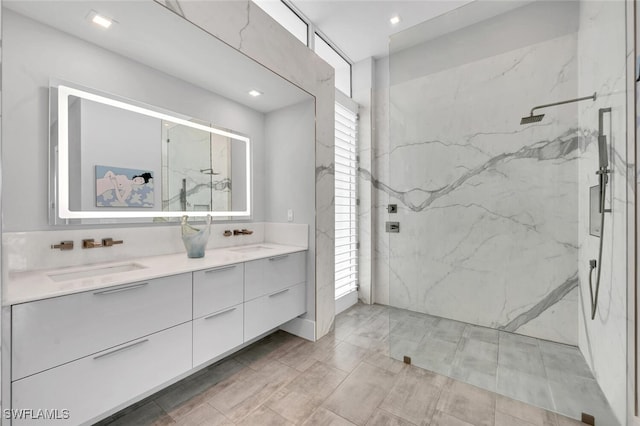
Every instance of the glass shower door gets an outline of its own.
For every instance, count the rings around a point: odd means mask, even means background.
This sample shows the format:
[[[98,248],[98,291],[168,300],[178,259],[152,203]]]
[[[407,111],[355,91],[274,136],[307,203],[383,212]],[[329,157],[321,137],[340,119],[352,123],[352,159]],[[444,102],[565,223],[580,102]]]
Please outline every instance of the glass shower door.
[[[396,221],[400,231],[388,233],[390,355],[428,370],[574,418],[592,412],[606,424],[617,424],[625,410],[613,401],[624,383],[596,383],[594,376],[599,360],[584,358],[595,351],[586,336],[598,337],[599,326],[618,327],[609,319],[609,305],[597,325],[584,318],[586,272],[595,241],[588,234],[588,197],[598,164],[594,155],[597,144],[597,109],[613,105],[617,114],[606,129],[610,140],[624,147],[625,91],[625,5],[621,2],[536,2],[526,4],[509,2],[475,2],[393,36],[390,43],[388,176],[383,176],[390,205],[397,205],[397,212],[384,215],[391,228]],[[589,96],[600,90],[597,100],[587,99],[543,109],[541,121],[522,120],[536,106]],[[609,63],[598,63],[596,34],[607,33]],[[615,231],[609,221],[608,236],[609,254],[615,249]],[[608,206],[623,189],[616,187],[614,170]],[[603,260],[604,273],[613,271],[613,257]],[[624,365],[626,350],[622,341],[616,358]],[[618,165],[619,183],[626,171]]]

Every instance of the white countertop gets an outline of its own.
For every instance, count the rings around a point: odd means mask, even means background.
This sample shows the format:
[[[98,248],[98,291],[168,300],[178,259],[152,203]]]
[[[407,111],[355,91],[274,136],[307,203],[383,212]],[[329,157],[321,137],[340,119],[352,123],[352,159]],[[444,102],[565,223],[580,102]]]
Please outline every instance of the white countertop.
[[[243,246],[206,250],[204,258],[195,259],[188,258],[185,252],[173,254],[148,257],[133,258],[128,260],[54,269],[9,273],[9,282],[2,305],[6,306],[86,291],[184,273],[288,254],[308,250],[303,247],[292,246],[269,243],[262,243]],[[89,277],[55,281],[49,276],[70,273],[80,272],[96,269],[131,265],[138,264],[141,268],[124,272],[106,273]],[[266,249],[250,250],[258,246]]]

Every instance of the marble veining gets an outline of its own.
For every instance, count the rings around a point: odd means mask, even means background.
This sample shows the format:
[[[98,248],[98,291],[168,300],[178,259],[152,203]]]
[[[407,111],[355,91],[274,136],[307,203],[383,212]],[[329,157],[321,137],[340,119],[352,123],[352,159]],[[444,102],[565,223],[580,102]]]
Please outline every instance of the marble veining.
[[[569,344],[577,344],[578,274],[576,265],[579,247],[577,232],[578,163],[581,152],[580,142],[585,135],[592,136],[592,130],[578,127],[575,107],[548,109],[543,122],[522,126],[518,122],[534,105],[577,97],[576,77],[577,73],[576,34],[568,34],[439,71],[413,75],[405,81],[391,78],[390,99],[378,96],[380,115],[390,114],[390,128],[381,128],[373,156],[375,163],[359,170],[360,179],[371,183],[377,201],[373,209],[380,228],[385,220],[398,220],[401,225],[401,233],[377,235],[375,256],[387,265],[377,267],[376,299],[396,307]],[[387,200],[400,206],[398,214],[390,215],[383,211]],[[436,51],[429,55],[432,62],[447,52]],[[510,94],[496,99],[496,92]]]

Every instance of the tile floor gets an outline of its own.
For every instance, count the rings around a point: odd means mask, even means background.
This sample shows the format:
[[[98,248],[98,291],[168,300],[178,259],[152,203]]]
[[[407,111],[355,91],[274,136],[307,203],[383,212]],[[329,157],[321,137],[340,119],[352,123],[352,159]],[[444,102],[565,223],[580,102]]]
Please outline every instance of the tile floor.
[[[598,424],[615,425],[616,420],[602,392],[579,349],[573,346],[561,344],[409,311],[389,307],[389,318],[391,326],[390,341],[390,355],[397,360],[406,355],[411,357],[414,365],[512,398],[574,418],[580,418],[582,412],[594,415]]]
[[[268,336],[228,358],[193,375],[99,423],[103,425],[316,425],[390,425],[403,426],[418,425],[447,426],[576,426],[582,423],[463,382],[414,366],[410,366],[389,357],[389,310],[379,305],[369,306],[358,304],[337,317],[335,332],[313,343],[280,331]],[[429,334],[431,339],[453,340],[450,330],[443,329],[437,333],[425,332],[424,339]],[[467,337],[474,337],[480,331],[471,330]]]

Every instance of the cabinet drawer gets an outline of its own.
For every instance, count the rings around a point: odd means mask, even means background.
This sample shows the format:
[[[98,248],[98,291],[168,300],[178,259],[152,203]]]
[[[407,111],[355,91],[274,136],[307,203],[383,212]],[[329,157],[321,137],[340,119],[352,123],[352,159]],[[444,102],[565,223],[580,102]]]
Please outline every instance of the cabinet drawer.
[[[253,300],[245,303],[245,307],[244,336],[245,342],[286,322],[302,314],[306,311],[306,283],[302,283]]]
[[[191,274],[189,273],[64,296],[12,306],[12,381],[86,356],[140,337],[192,320],[192,295]]]
[[[193,318],[198,318],[221,310],[238,304],[243,302],[243,294],[244,268],[243,264],[237,264],[206,270],[193,272]]]
[[[283,289],[300,283],[306,280],[306,252],[299,252],[280,256],[276,256],[255,261],[245,263],[245,301]]]
[[[147,391],[162,384],[191,369],[191,323],[186,323],[117,347],[95,354],[12,383],[12,409],[69,409],[70,420],[39,420],[35,422],[31,419],[13,420],[13,425],[39,424],[76,425],[86,422],[119,405],[125,403]]]
[[[243,303],[200,318],[193,321],[193,365],[197,366],[210,360],[226,352],[243,343]]]

